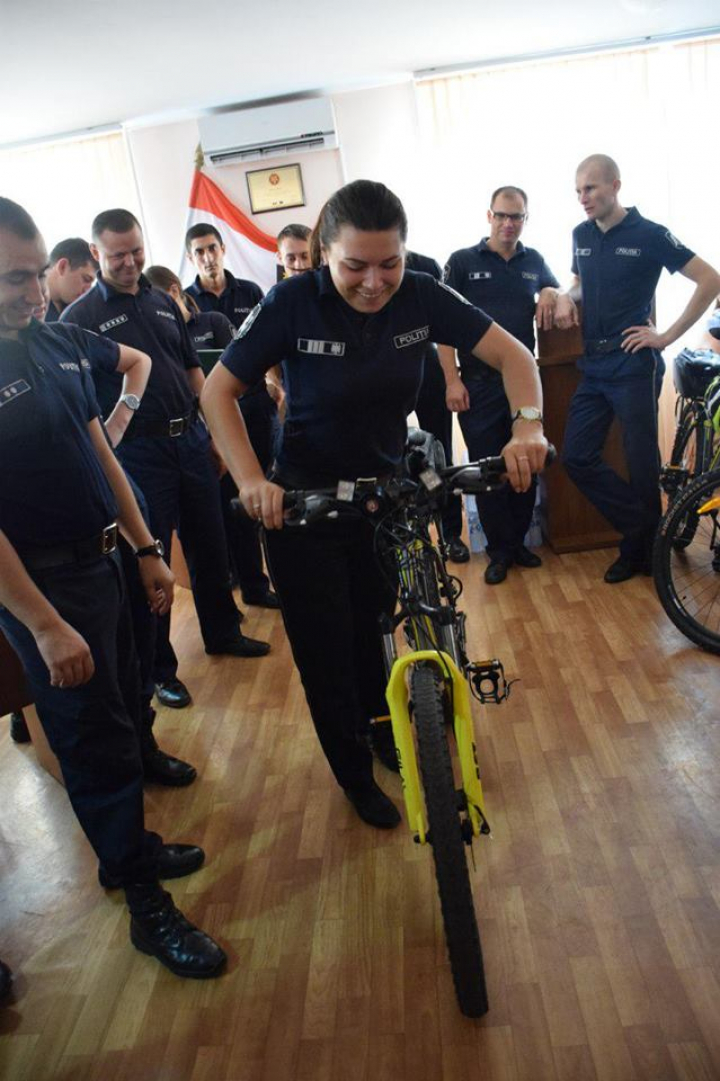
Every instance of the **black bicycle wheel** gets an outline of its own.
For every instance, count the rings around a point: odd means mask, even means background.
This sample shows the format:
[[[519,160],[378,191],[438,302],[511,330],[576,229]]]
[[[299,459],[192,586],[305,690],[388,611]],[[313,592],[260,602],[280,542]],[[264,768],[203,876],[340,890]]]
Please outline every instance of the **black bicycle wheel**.
[[[698,477],[672,505],[662,522],[655,541],[653,556],[653,576],[659,598],[668,616],[683,634],[706,650],[720,655],[720,522],[717,511],[698,515],[699,507],[720,492],[720,469]],[[689,521],[696,523],[692,537],[685,543]],[[679,537],[684,543],[678,544]]]
[[[673,506],[690,484],[699,476],[708,469],[712,452],[712,438],[708,437],[702,404],[689,399],[682,410],[676,431],[669,464],[662,470],[661,484],[669,497],[669,508]],[[673,543],[676,550],[681,550],[691,543],[697,527],[697,516],[689,511],[684,520],[676,525]]]
[[[434,667],[416,666],[412,675],[412,692],[419,757],[439,895],[449,957],[458,1003],[463,1014],[470,1017],[481,1017],[488,1009],[488,1004],[482,953],[467,865],[466,848],[462,835],[450,753],[447,741],[442,702],[442,686]]]

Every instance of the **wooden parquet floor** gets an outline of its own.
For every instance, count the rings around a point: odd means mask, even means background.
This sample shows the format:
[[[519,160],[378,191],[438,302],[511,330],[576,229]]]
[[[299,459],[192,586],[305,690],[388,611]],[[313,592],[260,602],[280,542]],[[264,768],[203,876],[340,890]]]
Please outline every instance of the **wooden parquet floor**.
[[[227,976],[209,983],[179,980],[130,946],[122,897],[98,889],[94,861],[58,784],[37,768],[32,749],[15,747],[0,724],[0,953],[16,973],[16,1000],[0,1009],[0,1076],[6,1081],[567,1081],[711,1081],[720,1075],[720,661],[689,645],[667,621],[646,577],[612,588],[600,582],[610,552],[546,557],[539,571],[513,570],[504,586],[489,589],[481,581],[482,558],[462,569],[472,655],[501,657],[509,676],[521,677],[506,705],[477,711],[478,748],[494,837],[476,846],[475,892],[492,1008],[482,1021],[465,1020],[456,1008],[442,937],[429,850],[415,846],[404,827],[387,835],[362,825],[334,784],[314,738],[278,614],[253,610],[247,633],[271,637],[273,654],[260,662],[205,657],[187,593],[181,593],[174,622],[182,675],[195,695],[192,709],[159,715],[161,744],[197,765],[202,777],[187,791],[152,790],[147,793],[148,822],[169,840],[192,840],[206,846],[207,866],[171,888],[181,908],[224,943],[231,957]],[[378,766],[378,779],[399,802],[399,780]]]

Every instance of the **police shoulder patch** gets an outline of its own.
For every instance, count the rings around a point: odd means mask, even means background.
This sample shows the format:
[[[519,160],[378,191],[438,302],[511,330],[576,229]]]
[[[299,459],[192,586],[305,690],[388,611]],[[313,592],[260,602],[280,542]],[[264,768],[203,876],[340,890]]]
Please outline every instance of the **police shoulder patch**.
[[[464,304],[470,306],[470,302],[453,288],[443,282],[437,282],[438,287],[445,290],[456,298]]]
[[[240,339],[246,336],[252,327],[260,312],[262,307],[262,303],[258,303],[249,313],[243,322],[235,335],[236,339]]]
[[[665,234],[666,239],[677,249],[684,247],[686,246],[668,230]]]

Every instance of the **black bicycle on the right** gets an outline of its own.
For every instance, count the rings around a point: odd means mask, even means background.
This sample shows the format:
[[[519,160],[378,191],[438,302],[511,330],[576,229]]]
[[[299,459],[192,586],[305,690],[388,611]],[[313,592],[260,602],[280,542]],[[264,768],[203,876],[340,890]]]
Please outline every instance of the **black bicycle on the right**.
[[[670,463],[661,472],[661,483],[668,497],[668,509],[660,524],[653,551],[653,576],[659,598],[670,619],[689,639],[709,651],[720,654],[720,456],[720,355],[705,350],[694,352],[685,349],[675,362],[675,380],[678,391],[678,425]]]

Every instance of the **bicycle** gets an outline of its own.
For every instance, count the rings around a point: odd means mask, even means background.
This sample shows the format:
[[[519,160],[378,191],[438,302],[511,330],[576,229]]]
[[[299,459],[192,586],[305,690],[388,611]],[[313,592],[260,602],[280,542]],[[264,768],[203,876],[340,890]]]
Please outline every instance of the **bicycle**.
[[[375,479],[339,483],[337,489],[285,492],[286,524],[291,527],[348,514],[365,516],[375,524],[375,551],[383,570],[398,588],[398,603],[395,613],[381,618],[380,629],[388,683],[386,692],[408,823],[417,844],[432,844],[444,929],[457,1000],[465,1016],[480,1017],[489,1009],[483,960],[465,852],[476,838],[490,834],[479,771],[471,711],[470,694],[484,704],[506,700],[512,688],[498,659],[470,662],[466,653],[465,615],[456,608],[463,586],[446,568],[447,553],[439,518],[444,493],[491,491],[501,487],[505,466],[502,458],[491,458],[460,466],[446,468],[441,444],[428,433],[411,430],[401,473],[382,484]],[[399,656],[395,631],[402,626],[409,652]],[[457,765],[453,760],[452,743],[456,749]],[[430,531],[435,525],[437,541]]]
[[[720,654],[720,519],[720,440],[711,454],[707,471],[694,478],[675,498],[660,524],[653,548],[653,576],[659,599],[671,620],[685,636],[708,651]],[[709,443],[720,433],[720,377],[716,377],[708,387],[703,400],[704,423],[710,427]]]
[[[674,360],[674,383],[678,396],[676,400],[676,430],[669,462],[660,471],[660,484],[668,499],[669,508],[682,491],[697,477],[709,469],[713,458],[714,431],[705,404],[705,394],[711,381],[720,373],[720,355],[710,350],[697,350],[683,349]],[[691,543],[697,522],[691,515],[684,522],[682,530],[678,530],[674,543],[678,549]]]

